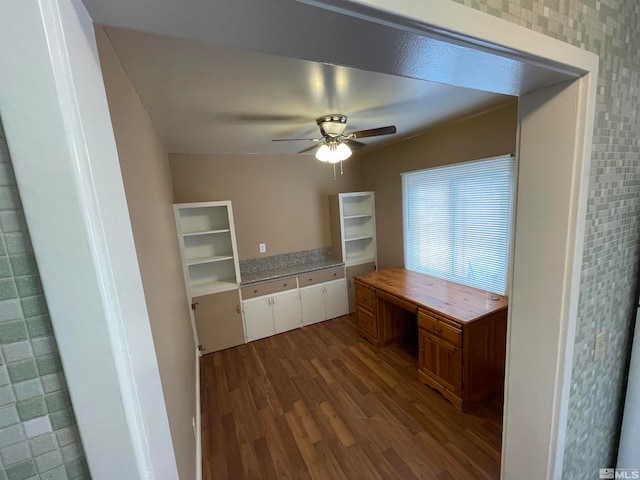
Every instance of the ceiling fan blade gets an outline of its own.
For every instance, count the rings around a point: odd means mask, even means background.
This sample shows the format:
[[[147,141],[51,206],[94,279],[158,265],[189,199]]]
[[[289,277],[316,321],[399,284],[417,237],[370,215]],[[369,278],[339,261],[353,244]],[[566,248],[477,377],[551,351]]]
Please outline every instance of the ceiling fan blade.
[[[319,147],[321,145],[317,144],[302,150],[296,153],[305,153],[313,150]]]
[[[272,139],[273,142],[284,141],[310,141],[317,142],[323,139],[321,139],[311,138],[313,139],[305,138],[294,138],[292,139]]]
[[[365,146],[367,146],[363,143],[355,140],[351,140],[348,139],[343,142],[348,145],[351,150],[356,151],[360,149]]]
[[[213,115],[215,119],[231,123],[293,123],[300,124],[308,122],[309,119],[305,116],[269,113],[252,113],[230,112],[223,112]]]
[[[384,135],[395,134],[397,131],[396,127],[392,125],[392,126],[381,127],[377,128],[358,131],[349,133],[347,136],[355,138],[363,138]]]

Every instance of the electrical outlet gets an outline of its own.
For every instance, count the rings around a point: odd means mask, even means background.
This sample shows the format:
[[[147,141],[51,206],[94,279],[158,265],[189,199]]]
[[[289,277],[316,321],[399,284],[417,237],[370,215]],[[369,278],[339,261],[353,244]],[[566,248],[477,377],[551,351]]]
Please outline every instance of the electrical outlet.
[[[259,252],[262,253],[266,253],[266,244],[264,243],[260,243],[259,246]]]
[[[594,361],[599,361],[603,359],[605,354],[606,342],[606,332],[600,332],[595,336],[594,355]]]

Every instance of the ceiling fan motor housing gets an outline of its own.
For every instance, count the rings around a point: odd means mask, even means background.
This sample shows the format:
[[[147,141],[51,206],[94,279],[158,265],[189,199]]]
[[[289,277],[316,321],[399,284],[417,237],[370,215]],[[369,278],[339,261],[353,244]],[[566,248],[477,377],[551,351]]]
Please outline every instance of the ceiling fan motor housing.
[[[320,117],[316,120],[321,132],[324,137],[339,137],[344,131],[346,127],[347,116],[340,114],[329,114]]]

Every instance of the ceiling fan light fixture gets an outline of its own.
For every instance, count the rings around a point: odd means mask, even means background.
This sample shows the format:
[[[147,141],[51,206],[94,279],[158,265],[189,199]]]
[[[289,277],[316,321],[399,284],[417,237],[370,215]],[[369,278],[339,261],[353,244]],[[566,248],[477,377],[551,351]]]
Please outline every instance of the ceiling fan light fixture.
[[[320,146],[315,155],[317,159],[323,162],[333,163],[337,163],[347,159],[352,155],[352,151],[345,143],[330,142],[332,143],[326,143]]]
[[[344,131],[346,127],[347,117],[341,114],[330,114],[317,118],[316,122],[320,128],[320,129],[323,136],[335,137],[339,137]]]

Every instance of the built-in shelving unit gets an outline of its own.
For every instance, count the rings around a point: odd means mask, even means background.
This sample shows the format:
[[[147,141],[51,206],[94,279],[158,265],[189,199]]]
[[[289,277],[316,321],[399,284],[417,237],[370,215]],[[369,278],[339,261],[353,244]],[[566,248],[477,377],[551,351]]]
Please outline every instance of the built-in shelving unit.
[[[375,234],[375,208],[373,192],[350,192],[340,194],[330,197],[332,220],[332,229],[333,247],[340,250],[341,257],[346,266],[356,265],[376,261]]]
[[[342,193],[329,197],[332,235],[332,246],[335,252],[345,264],[345,272],[346,276],[349,306],[349,312],[355,312],[355,293],[353,285],[353,276],[375,271],[377,262],[376,241],[375,210],[374,192],[351,192]]]
[[[231,201],[218,201],[181,204],[175,204],[174,209],[186,282],[190,298],[238,288],[240,277]]]

